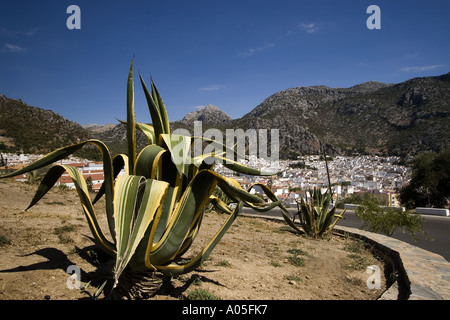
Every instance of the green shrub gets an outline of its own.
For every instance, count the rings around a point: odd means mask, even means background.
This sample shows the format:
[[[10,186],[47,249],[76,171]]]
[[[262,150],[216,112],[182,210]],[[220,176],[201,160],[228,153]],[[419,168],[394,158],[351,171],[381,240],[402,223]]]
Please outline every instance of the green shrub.
[[[211,293],[207,290],[203,289],[195,289],[188,294],[187,298],[190,300],[221,300],[220,298]]]
[[[288,261],[293,265],[296,266],[304,266],[305,262],[303,258],[296,255],[288,257]]]
[[[0,235],[0,247],[5,246],[11,244],[11,241],[6,237],[2,235]]]
[[[373,194],[368,193],[365,194],[362,202],[358,208],[355,211],[357,215],[363,222],[363,228],[364,228],[371,232],[380,233],[388,236],[392,236],[392,234],[400,228],[405,230],[410,233],[415,240],[418,239],[416,235],[418,233],[422,233],[426,235],[422,228],[424,219],[419,215],[414,214],[409,211],[406,211],[401,208],[387,207],[381,206],[379,201]]]

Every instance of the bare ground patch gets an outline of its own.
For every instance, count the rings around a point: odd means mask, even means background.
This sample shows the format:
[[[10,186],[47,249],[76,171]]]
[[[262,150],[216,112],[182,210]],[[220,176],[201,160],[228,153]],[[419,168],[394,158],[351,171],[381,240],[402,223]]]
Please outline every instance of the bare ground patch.
[[[370,265],[378,265],[383,272],[386,263],[376,257],[363,242],[351,238],[331,235],[326,239],[315,240],[296,235],[285,224],[251,217],[238,217],[228,232],[212,253],[207,261],[196,271],[170,280],[153,299],[182,299],[199,297],[198,293],[206,293],[219,299],[242,300],[250,299],[255,300],[330,300],[346,299],[369,300],[378,298],[386,288],[386,279],[382,276],[381,290],[368,290],[366,267]],[[50,299],[59,300],[88,298],[86,294],[66,288],[69,275],[65,272],[69,266],[75,264],[81,268],[82,286],[91,281],[90,293],[110,276],[104,271],[112,268],[113,262],[98,250],[90,239],[90,232],[79,203],[76,192],[55,188],[34,207],[28,211],[24,211],[34,194],[36,187],[10,180],[0,180],[0,299],[26,299],[33,300]],[[186,258],[192,258],[220,227],[227,215],[211,212],[204,217],[201,230],[193,246],[186,254]],[[103,203],[99,203],[98,215],[104,217]],[[108,234],[105,222],[103,218],[104,232]]]

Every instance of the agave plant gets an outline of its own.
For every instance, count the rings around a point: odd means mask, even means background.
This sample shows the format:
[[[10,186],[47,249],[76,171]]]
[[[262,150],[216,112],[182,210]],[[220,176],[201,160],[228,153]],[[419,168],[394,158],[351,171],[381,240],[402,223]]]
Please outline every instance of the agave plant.
[[[301,200],[298,204],[298,216],[302,227],[305,233],[310,236],[316,238],[321,236],[332,229],[338,221],[339,219],[343,218],[344,210],[340,215],[336,214],[336,206],[330,207],[332,197],[328,189],[324,194],[320,188],[315,188],[309,192],[310,196],[308,198],[308,191],[305,199],[301,198]]]
[[[73,181],[94,240],[99,247],[115,259],[113,287],[120,286],[122,275],[129,273],[142,274],[151,276],[156,273],[172,276],[189,272],[197,268],[208,256],[232,224],[243,206],[248,206],[261,211],[269,210],[281,204],[268,187],[264,189],[272,201],[267,202],[245,190],[235,180],[221,176],[212,170],[213,164],[210,159],[220,159],[225,167],[245,174],[260,175],[272,175],[242,165],[233,159],[225,158],[227,147],[221,145],[223,152],[217,151],[195,157],[190,156],[194,138],[171,133],[165,105],[153,81],[149,90],[141,76],[139,77],[147,102],[153,125],[135,122],[134,109],[134,97],[133,60],[129,72],[127,84],[127,128],[128,154],[119,154],[113,157],[104,143],[96,139],[92,139],[55,150],[26,167],[0,178],[11,177],[38,169],[53,164],[42,180],[27,210],[37,203],[55,184],[64,172],[68,172]],[[88,145],[93,145],[100,151],[103,160],[104,182],[94,201],[90,198],[86,182],[77,168],[55,163]],[[199,231],[204,214],[204,207],[210,203],[229,213],[229,217],[205,247],[193,258],[183,263],[177,263],[182,255],[189,249]],[[94,205],[105,196],[106,212],[110,237],[106,236],[98,220]],[[224,202],[211,194],[216,187],[220,188],[226,195],[239,204],[232,211]],[[136,148],[136,130],[141,130],[149,142],[138,154]],[[209,139],[208,143],[218,143]],[[123,170],[125,174],[118,174]]]

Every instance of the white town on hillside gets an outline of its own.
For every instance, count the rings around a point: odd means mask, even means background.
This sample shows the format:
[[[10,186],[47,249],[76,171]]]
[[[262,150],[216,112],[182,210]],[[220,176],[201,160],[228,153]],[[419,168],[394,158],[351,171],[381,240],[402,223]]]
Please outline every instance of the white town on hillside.
[[[400,206],[398,199],[398,190],[411,179],[411,168],[398,164],[399,158],[393,157],[365,156],[336,156],[328,161],[330,178],[334,199],[341,199],[352,194],[360,192],[368,192],[379,194],[387,206]],[[234,177],[245,189],[256,183],[268,184],[277,196],[285,202],[287,206],[296,206],[296,201],[305,196],[305,192],[315,187],[328,188],[328,182],[325,161],[319,156],[304,156],[296,160],[281,160],[272,162],[254,157],[242,162],[251,167],[266,171],[276,171],[280,174],[267,177],[241,175],[237,176],[231,171],[220,164],[216,165],[214,170],[226,177]],[[73,157],[68,158],[57,163],[77,167],[86,179],[91,178],[93,191],[98,191],[103,181],[103,166],[101,162],[96,162]],[[43,156],[42,155],[8,154],[2,154],[3,169],[13,170],[21,168]],[[70,188],[74,188],[74,184],[67,173],[62,176],[56,185],[64,185]],[[15,178],[21,181],[27,181],[26,174]],[[301,168],[295,168],[294,164],[301,162]]]

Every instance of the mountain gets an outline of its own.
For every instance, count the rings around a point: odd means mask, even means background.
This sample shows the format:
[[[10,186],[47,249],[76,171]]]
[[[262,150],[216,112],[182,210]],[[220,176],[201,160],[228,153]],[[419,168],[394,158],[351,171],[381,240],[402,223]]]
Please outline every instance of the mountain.
[[[398,155],[406,155],[428,150],[437,151],[450,145],[450,134],[448,127],[450,116],[450,72],[448,74],[436,77],[415,78],[398,84],[385,84],[377,82],[368,82],[348,88],[330,88],[325,86],[303,87],[292,88],[273,94],[250,112],[232,123],[233,126],[245,129],[280,128],[280,153],[284,156],[293,156],[305,153],[317,153],[323,147],[330,153],[368,153]]]
[[[125,124],[120,123],[115,125],[114,124],[100,125],[88,125],[84,127],[89,131],[91,137],[100,140],[106,144],[113,155],[121,153],[127,153],[128,148],[127,143],[127,130]],[[147,145],[147,140],[144,134],[140,131],[136,129],[136,144],[137,150],[141,150],[143,148]]]
[[[202,121],[202,123],[211,126],[223,126],[229,124],[232,119],[230,116],[216,106],[210,104],[205,107],[189,113],[184,116],[182,120],[179,121],[183,124],[188,125],[193,124],[194,121]]]
[[[113,124],[109,123],[110,124],[102,125],[94,124],[82,125],[82,127],[88,131],[99,133],[101,133],[111,129],[115,127],[116,125],[117,124]]]
[[[10,99],[0,94],[0,151],[9,152],[38,153],[47,153],[63,146],[85,140],[90,137],[90,133],[77,123],[68,120],[50,110],[45,110],[40,108],[29,106],[20,100]]]
[[[225,131],[228,128],[238,129],[279,129],[280,137],[280,156],[284,158],[292,158],[302,154],[318,153],[324,148],[328,154],[342,154],[365,153],[387,155],[413,155],[422,151],[437,151],[450,146],[450,132],[447,127],[450,122],[450,72],[441,76],[416,78],[397,84],[388,84],[370,81],[347,88],[332,88],[325,86],[297,87],[277,92],[267,98],[250,112],[238,119],[233,119],[217,107],[210,105],[187,114],[182,120],[171,122],[171,129],[184,128],[193,133],[193,121],[202,121],[203,132],[212,127]],[[124,124],[93,125],[81,126],[62,117],[51,111],[29,106],[19,100],[13,100],[0,95],[0,151],[42,153],[88,138],[96,138],[105,142],[110,148],[112,154],[126,153],[126,129]],[[137,145],[139,149],[146,145],[146,140],[143,134],[137,130]]]

